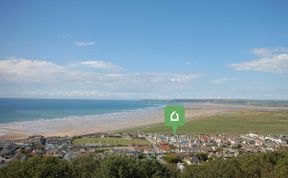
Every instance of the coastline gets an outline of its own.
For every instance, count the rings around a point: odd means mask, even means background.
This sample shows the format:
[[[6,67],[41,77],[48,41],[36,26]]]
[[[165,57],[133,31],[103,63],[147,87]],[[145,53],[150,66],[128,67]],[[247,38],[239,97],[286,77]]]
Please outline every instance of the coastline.
[[[108,132],[128,129],[151,125],[156,124],[163,122],[163,109],[153,109],[133,111],[118,113],[99,115],[93,116],[95,115],[72,117],[61,119],[44,120],[30,121],[7,123],[0,124],[0,140],[10,140],[23,139],[28,137],[32,135],[42,135],[46,137],[53,136],[73,136],[89,134],[99,132]],[[233,110],[246,109],[258,109],[265,110],[286,109],[288,108],[276,107],[250,106],[244,105],[234,105],[212,104],[186,104],[185,109],[186,119],[188,120],[195,119],[200,116],[205,116],[214,115],[219,113]]]

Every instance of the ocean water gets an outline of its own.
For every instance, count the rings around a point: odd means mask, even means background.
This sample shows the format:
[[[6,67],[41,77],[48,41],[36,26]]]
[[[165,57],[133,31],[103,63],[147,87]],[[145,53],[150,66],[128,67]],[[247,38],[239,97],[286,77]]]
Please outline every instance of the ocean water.
[[[38,120],[60,119],[63,118],[79,116],[86,116],[97,115],[110,114],[149,109],[156,109],[164,106],[165,103],[160,101],[140,100],[84,100],[62,99],[0,99],[0,123],[18,122]]]

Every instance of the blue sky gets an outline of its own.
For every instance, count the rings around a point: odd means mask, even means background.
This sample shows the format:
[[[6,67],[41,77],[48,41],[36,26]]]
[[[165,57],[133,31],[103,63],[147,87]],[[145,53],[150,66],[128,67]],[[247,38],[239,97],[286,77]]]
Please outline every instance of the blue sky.
[[[269,99],[288,99],[288,12],[288,2],[283,0],[227,1],[89,1],[18,1],[2,1],[0,3],[0,97],[59,98],[113,98],[118,99],[163,98],[236,98]]]

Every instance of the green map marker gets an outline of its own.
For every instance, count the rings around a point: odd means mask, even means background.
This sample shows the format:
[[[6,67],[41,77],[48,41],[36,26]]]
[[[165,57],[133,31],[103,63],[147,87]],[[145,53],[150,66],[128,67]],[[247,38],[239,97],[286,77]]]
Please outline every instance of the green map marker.
[[[175,136],[176,134],[177,127],[184,125],[185,121],[185,111],[184,106],[176,105],[174,106],[166,106],[165,109],[165,115],[164,113],[165,121],[165,125],[171,127],[172,127],[173,133]]]

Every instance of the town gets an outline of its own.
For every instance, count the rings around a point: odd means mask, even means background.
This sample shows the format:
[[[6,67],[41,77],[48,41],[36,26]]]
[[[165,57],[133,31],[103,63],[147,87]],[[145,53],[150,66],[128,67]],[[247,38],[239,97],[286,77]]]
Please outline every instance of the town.
[[[252,153],[274,151],[284,147],[288,147],[288,135],[261,135],[253,133],[229,136],[227,135],[217,135],[213,136],[205,135],[175,135],[151,133],[97,133],[93,134],[73,137],[44,137],[40,135],[31,136],[27,139],[11,141],[0,141],[0,166],[8,165],[11,162],[18,160],[22,161],[38,155],[45,156],[56,156],[66,160],[70,160],[78,156],[90,153],[94,153],[99,159],[117,154],[132,155],[146,157],[150,159],[157,159],[160,163],[165,164],[168,162],[175,163],[180,170],[184,168],[184,163],[189,165],[194,164],[200,164],[204,161],[214,160],[215,158],[227,159],[238,156],[245,153]]]

